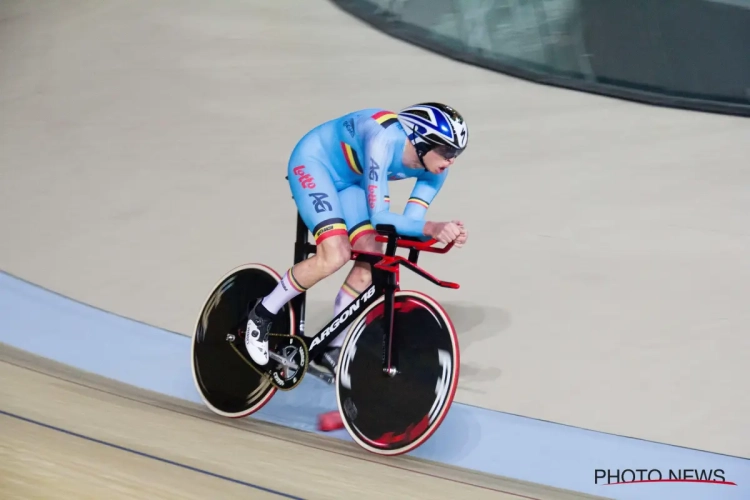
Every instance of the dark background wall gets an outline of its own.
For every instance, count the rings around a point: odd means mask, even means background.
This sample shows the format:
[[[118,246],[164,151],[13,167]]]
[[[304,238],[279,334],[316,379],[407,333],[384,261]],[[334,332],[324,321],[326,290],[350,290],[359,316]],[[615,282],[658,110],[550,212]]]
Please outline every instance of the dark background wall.
[[[661,105],[750,116],[750,0],[739,0],[723,2],[708,0],[331,0],[343,9],[391,35],[456,59],[539,82]]]

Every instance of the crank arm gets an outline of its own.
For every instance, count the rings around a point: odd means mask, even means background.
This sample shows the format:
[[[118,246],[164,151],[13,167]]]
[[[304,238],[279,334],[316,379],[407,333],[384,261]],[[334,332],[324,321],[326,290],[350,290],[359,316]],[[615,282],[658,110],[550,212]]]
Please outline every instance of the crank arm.
[[[278,354],[273,352],[269,351],[269,358],[275,361],[285,367],[290,368],[296,370],[300,367],[294,362],[290,361]]]

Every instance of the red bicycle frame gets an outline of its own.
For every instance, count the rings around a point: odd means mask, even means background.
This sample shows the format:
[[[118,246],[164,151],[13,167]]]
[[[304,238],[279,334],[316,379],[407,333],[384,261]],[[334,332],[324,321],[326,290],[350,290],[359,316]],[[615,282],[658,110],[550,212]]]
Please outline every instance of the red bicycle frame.
[[[395,375],[397,362],[392,348],[395,292],[400,289],[400,266],[404,266],[436,285],[447,288],[458,289],[458,284],[437,279],[417,265],[419,252],[446,253],[453,247],[453,242],[441,248],[433,246],[438,242],[434,239],[423,241],[398,235],[392,225],[377,225],[376,230],[381,234],[375,237],[377,242],[386,243],[385,253],[352,251],[351,260],[370,263],[372,271],[373,283],[354,300],[358,303],[366,304],[384,295],[384,329],[387,333],[383,347],[384,372],[391,376]],[[324,348],[335,337],[335,331],[342,330],[354,320],[354,316],[342,317],[344,310],[313,337],[305,337],[305,341],[309,343],[309,353],[312,358],[318,350]],[[295,264],[307,259],[310,254],[316,253],[317,246],[308,242],[308,230],[298,213],[294,260]],[[291,304],[298,322],[297,329],[304,337],[304,324],[306,295],[304,291],[293,299]],[[396,255],[397,248],[409,249],[409,258]]]

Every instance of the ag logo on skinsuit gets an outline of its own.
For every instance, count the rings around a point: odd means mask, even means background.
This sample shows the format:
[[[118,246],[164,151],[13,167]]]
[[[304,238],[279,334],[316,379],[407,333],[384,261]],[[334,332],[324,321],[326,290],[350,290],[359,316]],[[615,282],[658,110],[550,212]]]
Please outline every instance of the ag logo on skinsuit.
[[[371,159],[370,162],[370,168],[369,179],[373,181],[378,181],[379,179],[379,171],[380,167],[378,163],[373,159]]]
[[[332,205],[327,201],[324,200],[329,196],[324,193],[311,193],[309,196],[313,198],[313,207],[317,213],[319,213],[332,210]]]

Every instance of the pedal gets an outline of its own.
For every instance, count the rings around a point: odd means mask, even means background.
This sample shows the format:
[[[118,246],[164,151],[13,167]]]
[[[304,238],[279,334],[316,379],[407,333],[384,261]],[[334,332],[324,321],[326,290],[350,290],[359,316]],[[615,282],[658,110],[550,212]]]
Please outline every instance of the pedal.
[[[312,375],[329,385],[333,385],[335,381],[335,376],[328,371],[319,369],[315,365],[309,364],[307,371]]]
[[[340,355],[340,347],[330,349],[312,363],[310,363],[308,370],[315,376],[331,386],[335,382],[335,375],[337,367],[338,359]]]

